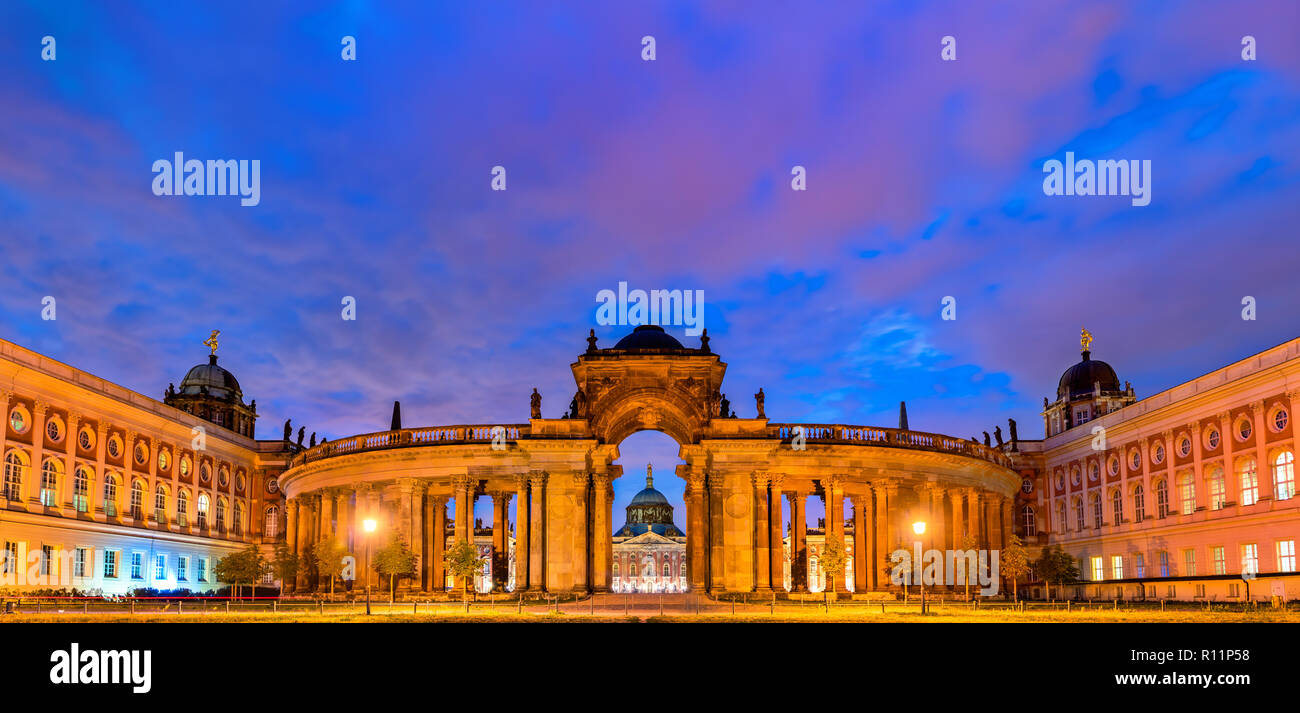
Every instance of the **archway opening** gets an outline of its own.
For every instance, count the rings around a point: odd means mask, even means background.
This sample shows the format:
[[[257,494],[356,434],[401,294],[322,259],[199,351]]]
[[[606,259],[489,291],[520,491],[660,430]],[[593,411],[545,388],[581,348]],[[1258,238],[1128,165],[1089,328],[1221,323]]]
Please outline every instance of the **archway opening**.
[[[613,556],[611,587],[615,592],[674,593],[687,591],[689,579],[686,552],[686,534],[685,481],[676,475],[676,467],[684,462],[678,457],[679,445],[673,438],[658,430],[643,430],[629,435],[619,445],[620,458],[615,463],[623,467],[623,475],[614,481],[612,550]]]

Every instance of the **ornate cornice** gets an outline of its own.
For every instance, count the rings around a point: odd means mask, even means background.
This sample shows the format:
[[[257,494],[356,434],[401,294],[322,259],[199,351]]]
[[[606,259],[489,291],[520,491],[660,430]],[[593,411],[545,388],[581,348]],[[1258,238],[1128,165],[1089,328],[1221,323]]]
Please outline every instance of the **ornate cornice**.
[[[756,471],[751,474],[751,480],[755,488],[762,489],[767,487],[771,481],[771,474],[765,471]]]

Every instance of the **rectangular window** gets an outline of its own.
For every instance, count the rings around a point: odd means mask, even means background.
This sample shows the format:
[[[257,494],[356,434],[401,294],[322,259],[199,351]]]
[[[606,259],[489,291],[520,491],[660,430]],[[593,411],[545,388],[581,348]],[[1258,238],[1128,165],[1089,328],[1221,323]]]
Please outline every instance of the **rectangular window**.
[[[1211,558],[1213,565],[1213,574],[1218,575],[1226,574],[1226,556],[1224,547],[1220,546],[1211,547]]]
[[[137,580],[143,579],[143,574],[142,570],[143,562],[143,554],[139,552],[131,552],[130,575],[130,579]]]
[[[1112,579],[1123,579],[1123,559],[1121,555],[1112,555]]]
[[[186,556],[178,556],[177,563],[177,581],[180,582],[188,581],[188,570],[189,558]]]
[[[1240,476],[1241,484],[1241,505],[1252,505],[1256,503],[1258,498],[1258,480],[1255,465],[1253,459],[1244,466]]]
[[[1158,554],[1158,563],[1161,577],[1169,577],[1169,559],[1167,551],[1160,551]]]
[[[155,554],[155,565],[154,580],[166,580],[166,554]]]
[[[5,541],[3,550],[0,554],[0,573],[5,574],[11,574],[17,572],[18,560],[18,543],[11,541]]]
[[[73,573],[75,577],[86,577],[86,556],[87,552],[86,548],[80,547],[76,547],[74,554],[74,571]]]
[[[1194,512],[1196,508],[1195,491],[1195,482],[1190,475],[1186,475],[1182,478],[1180,486],[1181,512],[1184,514],[1190,514]]]
[[[41,558],[39,568],[39,572],[42,577],[50,576],[52,572],[52,565],[54,558],[54,547],[50,545],[42,545],[41,550]]]
[[[1194,576],[1197,574],[1196,565],[1196,555],[1194,549],[1186,549],[1184,552],[1184,570],[1183,574],[1186,576]]]
[[[1244,544],[1241,549],[1242,557],[1242,574],[1248,573],[1255,574],[1259,573],[1258,552],[1258,546],[1255,544]]]
[[[1277,568],[1279,572],[1296,572],[1295,545],[1294,540],[1277,541]]]
[[[202,582],[207,582],[207,558],[203,557],[199,557],[197,560],[197,581]]]
[[[1208,479],[1209,489],[1210,506],[1211,510],[1218,510],[1223,508],[1226,502],[1225,485],[1223,474],[1221,470],[1215,470]]]
[[[1202,598],[1202,599],[1206,597],[1206,584],[1195,584],[1195,598]]]
[[[105,550],[104,555],[104,578],[117,578],[117,567],[119,552],[114,550]]]
[[[1287,500],[1295,496],[1294,469],[1294,456],[1287,450],[1275,459],[1273,466],[1274,486],[1274,497],[1278,500]]]
[[[1235,582],[1229,583],[1228,592],[1228,596],[1234,598],[1239,596],[1239,585]]]
[[[1136,577],[1141,578],[1145,577],[1145,565],[1143,553],[1136,553],[1134,557],[1135,561]]]
[[[1092,579],[1095,581],[1100,581],[1104,580],[1104,566],[1102,557],[1092,557]]]

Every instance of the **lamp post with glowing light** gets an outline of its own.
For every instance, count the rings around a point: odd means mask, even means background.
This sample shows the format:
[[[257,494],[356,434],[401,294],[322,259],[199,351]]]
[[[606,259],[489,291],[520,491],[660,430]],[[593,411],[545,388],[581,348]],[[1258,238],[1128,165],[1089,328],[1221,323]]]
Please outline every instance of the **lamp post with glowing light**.
[[[925,614],[927,609],[925,591],[923,567],[923,558],[922,562],[917,564],[913,570],[919,574],[918,578],[920,583],[921,603],[921,613]],[[927,524],[923,521],[915,521],[912,526],[915,534],[918,536],[918,544],[920,544],[920,536],[924,535]]]
[[[377,528],[377,521],[371,518],[366,518],[363,522],[364,537],[366,544],[365,566],[363,574],[366,579],[366,616],[371,615],[370,585],[370,573],[371,535]]]

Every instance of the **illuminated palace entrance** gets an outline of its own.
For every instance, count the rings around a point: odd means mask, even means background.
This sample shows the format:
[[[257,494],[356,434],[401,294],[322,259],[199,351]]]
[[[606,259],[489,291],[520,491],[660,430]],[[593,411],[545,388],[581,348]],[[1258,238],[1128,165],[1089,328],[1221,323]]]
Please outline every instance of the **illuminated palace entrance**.
[[[614,587],[613,481],[624,475],[617,445],[638,431],[661,431],[680,445],[675,475],[685,481],[684,558],[689,592],[785,592],[787,566],[792,590],[806,589],[809,551],[806,504],[813,495],[825,503],[824,538],[851,538],[853,585],[857,592],[890,588],[882,570],[887,553],[913,540],[909,524],[918,517],[930,523],[923,538],[926,548],[950,549],[969,533],[985,548],[1000,548],[1010,530],[1012,498],[1021,481],[1002,452],[962,438],[880,427],[769,422],[759,396],[743,418],[721,395],[726,366],[711,350],[706,332],[697,348],[686,347],[658,326],[640,326],[611,348],[599,348],[592,333],[586,349],[571,366],[577,389],[563,418],[541,418],[541,395],[534,395],[527,423],[435,426],[363,434],[318,445],[297,454],[279,482],[288,498],[288,542],[300,553],[325,536],[360,543],[362,519],[378,519],[382,539],[396,533],[408,542],[420,561],[418,573],[405,586],[425,593],[447,589],[443,553],[454,540],[474,536],[474,502],[484,496],[493,498],[493,548],[505,548],[509,506],[514,505],[513,590],[533,592],[611,591]],[[659,502],[647,502],[635,517],[650,517]],[[834,577],[832,587],[843,592],[846,577]],[[786,508],[789,513],[789,562],[786,557]],[[628,572],[625,558],[619,560],[620,583]],[[310,587],[300,576],[297,589]],[[663,559],[654,560],[662,577]]]

